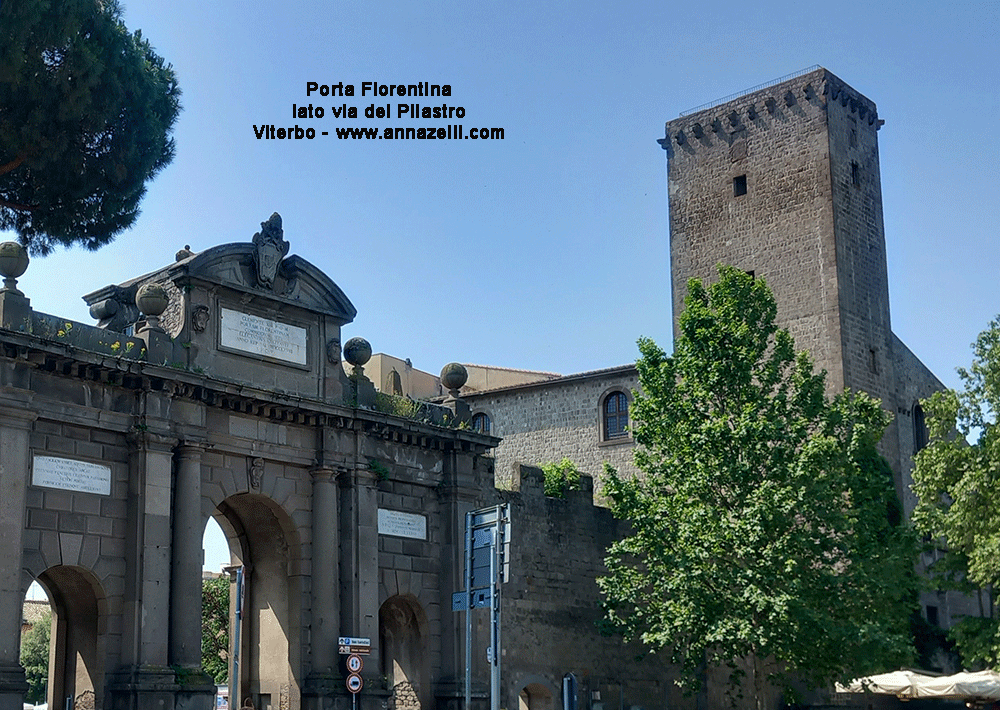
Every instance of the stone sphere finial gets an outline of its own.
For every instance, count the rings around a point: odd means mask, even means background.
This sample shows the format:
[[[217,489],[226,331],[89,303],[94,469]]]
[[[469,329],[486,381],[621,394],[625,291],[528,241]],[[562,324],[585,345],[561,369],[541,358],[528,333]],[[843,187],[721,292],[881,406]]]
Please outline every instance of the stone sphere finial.
[[[468,373],[466,368],[461,363],[453,362],[445,365],[442,369],[440,375],[440,381],[445,388],[452,392],[460,390],[461,387],[465,385],[468,380]]]
[[[169,297],[164,287],[157,283],[148,283],[143,285],[137,290],[136,297],[136,304],[142,314],[148,316],[160,316],[165,311],[169,301]]]
[[[147,283],[138,288],[135,299],[136,304],[141,313],[146,317],[146,327],[151,330],[163,330],[159,325],[159,317],[166,309],[169,302],[169,297],[167,291],[160,283]]]
[[[0,276],[4,276],[4,286],[2,290],[10,291],[18,294],[22,293],[16,288],[17,280],[26,270],[30,260],[26,249],[20,244],[16,242],[3,242],[0,246]]]
[[[372,348],[369,342],[363,338],[359,337],[355,337],[350,339],[344,344],[343,351],[344,358],[348,363],[357,368],[363,367],[370,359],[372,355]]]

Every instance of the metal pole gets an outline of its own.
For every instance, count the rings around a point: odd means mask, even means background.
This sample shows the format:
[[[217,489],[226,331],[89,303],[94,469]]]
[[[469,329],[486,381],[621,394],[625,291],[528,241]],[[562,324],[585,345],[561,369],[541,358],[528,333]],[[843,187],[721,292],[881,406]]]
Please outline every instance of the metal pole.
[[[499,506],[497,512],[497,521],[492,530],[490,599],[491,605],[491,710],[499,710],[499,649],[499,602],[498,559],[499,552],[498,543],[499,519]]]
[[[465,675],[465,703],[464,710],[471,710],[471,679],[472,647],[472,603],[473,599],[472,584],[473,544],[472,513],[467,511],[466,516],[465,538],[466,552],[465,578],[466,590],[466,624]]]
[[[244,579],[244,569],[241,565],[236,571],[236,593],[235,628],[233,634],[233,677],[230,683],[230,708],[239,708],[240,693],[239,676],[239,667],[241,643],[240,634],[242,623],[242,611]]]

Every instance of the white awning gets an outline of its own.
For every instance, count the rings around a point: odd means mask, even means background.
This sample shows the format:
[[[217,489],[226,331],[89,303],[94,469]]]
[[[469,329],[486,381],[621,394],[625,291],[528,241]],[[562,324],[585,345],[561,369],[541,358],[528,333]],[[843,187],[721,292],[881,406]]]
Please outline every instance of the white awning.
[[[901,670],[854,680],[846,687],[840,684],[836,686],[837,692],[849,692],[854,693],[869,692],[895,695],[901,698],[946,698],[964,700],[982,699],[1000,700],[1000,674],[993,671],[965,672],[947,676],[930,676],[906,670]]]

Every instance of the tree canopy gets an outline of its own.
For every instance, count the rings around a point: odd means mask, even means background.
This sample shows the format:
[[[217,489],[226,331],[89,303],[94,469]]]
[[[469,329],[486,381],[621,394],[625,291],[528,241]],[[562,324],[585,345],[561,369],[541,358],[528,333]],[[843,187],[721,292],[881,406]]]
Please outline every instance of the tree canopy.
[[[915,600],[912,537],[903,526],[889,466],[875,450],[890,416],[866,394],[845,393],[829,401],[825,395],[825,372],[816,373],[806,353],[796,353],[790,333],[775,326],[776,301],[764,282],[735,269],[720,266],[718,282],[708,288],[692,279],[672,358],[650,340],[639,340],[638,370],[641,387],[631,411],[639,477],[625,480],[609,468],[606,489],[615,515],[630,522],[632,533],[609,549],[607,575],[600,580],[608,622],[629,640],[637,639],[681,665],[683,684],[697,688],[705,664],[729,665],[732,689],[740,688],[747,667],[758,706],[763,702],[765,680],[788,690],[799,680],[820,688],[834,680],[897,667],[912,657],[908,620]]]
[[[174,157],[174,140],[169,136],[179,111],[179,89],[172,67],[157,55],[138,30],[133,34],[123,25],[118,0],[22,0],[0,3],[0,230],[14,230],[33,254],[46,254],[55,246],[79,243],[91,250],[103,246],[135,222],[147,183]]]
[[[228,577],[203,579],[202,602],[202,665],[206,673],[213,678],[216,684],[226,684],[228,680],[228,672],[230,636],[230,581]]]
[[[940,586],[978,593],[982,617],[964,617],[949,631],[968,665],[985,664],[1000,669],[1000,625],[996,618],[993,590],[1000,582],[1000,432],[997,427],[997,416],[1000,411],[1000,320],[999,316],[991,322],[973,344],[973,361],[969,370],[958,368],[964,389],[940,391],[922,402],[929,434],[929,444],[915,456],[914,489],[919,501],[912,518],[918,529],[934,538],[944,540],[948,550],[930,570]]]
[[[29,688],[25,696],[25,702],[40,704],[45,702],[48,678],[50,651],[50,642],[52,615],[51,611],[47,611],[41,618],[37,619],[30,629],[23,635],[20,652],[20,663],[24,667]]]

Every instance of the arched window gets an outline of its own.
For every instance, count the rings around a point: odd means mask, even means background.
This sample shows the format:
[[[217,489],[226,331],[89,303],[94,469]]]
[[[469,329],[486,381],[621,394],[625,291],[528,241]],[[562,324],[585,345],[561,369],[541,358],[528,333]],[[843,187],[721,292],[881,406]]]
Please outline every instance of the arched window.
[[[488,415],[480,412],[473,415],[471,422],[471,429],[476,432],[489,435],[491,432],[491,421]]]
[[[603,431],[605,440],[628,437],[628,400],[626,394],[620,391],[611,392],[605,399],[602,407],[603,417]]]
[[[398,372],[393,368],[386,376],[385,390],[390,394],[398,396],[402,396],[403,392],[401,378]]]

